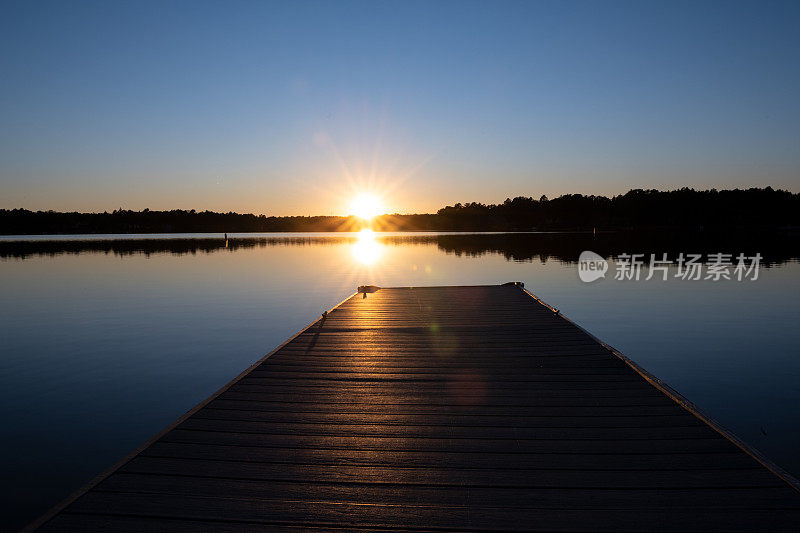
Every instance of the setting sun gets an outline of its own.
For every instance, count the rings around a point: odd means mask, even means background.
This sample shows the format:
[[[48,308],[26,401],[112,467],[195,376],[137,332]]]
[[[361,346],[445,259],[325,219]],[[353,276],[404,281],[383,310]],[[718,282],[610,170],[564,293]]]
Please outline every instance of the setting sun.
[[[381,213],[383,207],[380,198],[372,194],[363,193],[356,196],[351,202],[349,214],[354,215],[364,220],[370,220]]]

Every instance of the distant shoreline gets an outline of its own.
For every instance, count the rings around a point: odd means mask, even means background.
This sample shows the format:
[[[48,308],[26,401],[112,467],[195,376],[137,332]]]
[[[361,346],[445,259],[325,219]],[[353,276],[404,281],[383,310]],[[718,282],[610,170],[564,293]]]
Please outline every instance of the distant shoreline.
[[[99,213],[32,211],[24,209],[0,209],[0,235],[160,234],[191,233],[207,234],[352,232],[367,228],[376,231],[405,232],[431,231],[456,232],[583,231],[636,230],[643,229],[676,230],[787,228],[800,228],[800,193],[765,188],[696,191],[688,188],[670,191],[644,190],[638,189],[610,198],[603,196],[563,195],[555,199],[526,197],[509,198],[501,204],[459,203],[439,209],[436,213],[418,214],[385,214],[366,221],[355,216],[275,216],[188,210],[154,211],[147,209],[140,211],[122,210]]]

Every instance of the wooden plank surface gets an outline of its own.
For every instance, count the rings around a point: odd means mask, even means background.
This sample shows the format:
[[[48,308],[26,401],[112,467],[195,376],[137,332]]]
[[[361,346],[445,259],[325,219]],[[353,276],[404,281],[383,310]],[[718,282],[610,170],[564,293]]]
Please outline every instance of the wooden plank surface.
[[[796,530],[800,519],[800,493],[751,452],[665,393],[600,342],[515,285],[466,287],[393,288],[351,297],[90,486],[35,524],[45,531],[140,530],[169,531],[334,530],[528,530],[583,531]]]

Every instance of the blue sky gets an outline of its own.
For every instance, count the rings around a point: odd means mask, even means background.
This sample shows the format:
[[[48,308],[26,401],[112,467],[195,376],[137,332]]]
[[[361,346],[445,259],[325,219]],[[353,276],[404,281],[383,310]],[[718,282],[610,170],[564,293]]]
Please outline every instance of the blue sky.
[[[775,186],[800,191],[800,2],[246,2],[25,2],[3,2],[0,16],[0,207],[99,211],[119,208],[187,208],[278,214],[346,213],[348,198],[361,189],[378,193],[390,211],[423,212],[460,201],[498,202],[509,196],[574,193],[614,195],[635,188]]]

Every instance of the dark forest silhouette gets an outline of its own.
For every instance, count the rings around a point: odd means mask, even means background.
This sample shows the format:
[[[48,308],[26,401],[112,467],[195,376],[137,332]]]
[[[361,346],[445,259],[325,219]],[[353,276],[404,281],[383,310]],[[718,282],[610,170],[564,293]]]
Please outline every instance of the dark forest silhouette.
[[[602,196],[571,194],[552,199],[525,197],[511,198],[500,204],[460,203],[440,209],[434,214],[397,214],[380,216],[368,224],[354,217],[324,216],[273,216],[188,210],[154,211],[116,210],[110,213],[69,213],[20,209],[0,210],[0,234],[192,233],[285,232],[352,231],[368,226],[382,231],[403,231],[424,230],[459,231],[599,230],[645,228],[748,228],[800,226],[800,194],[769,188],[697,191],[687,188],[671,191],[644,190],[638,189],[610,198]]]

